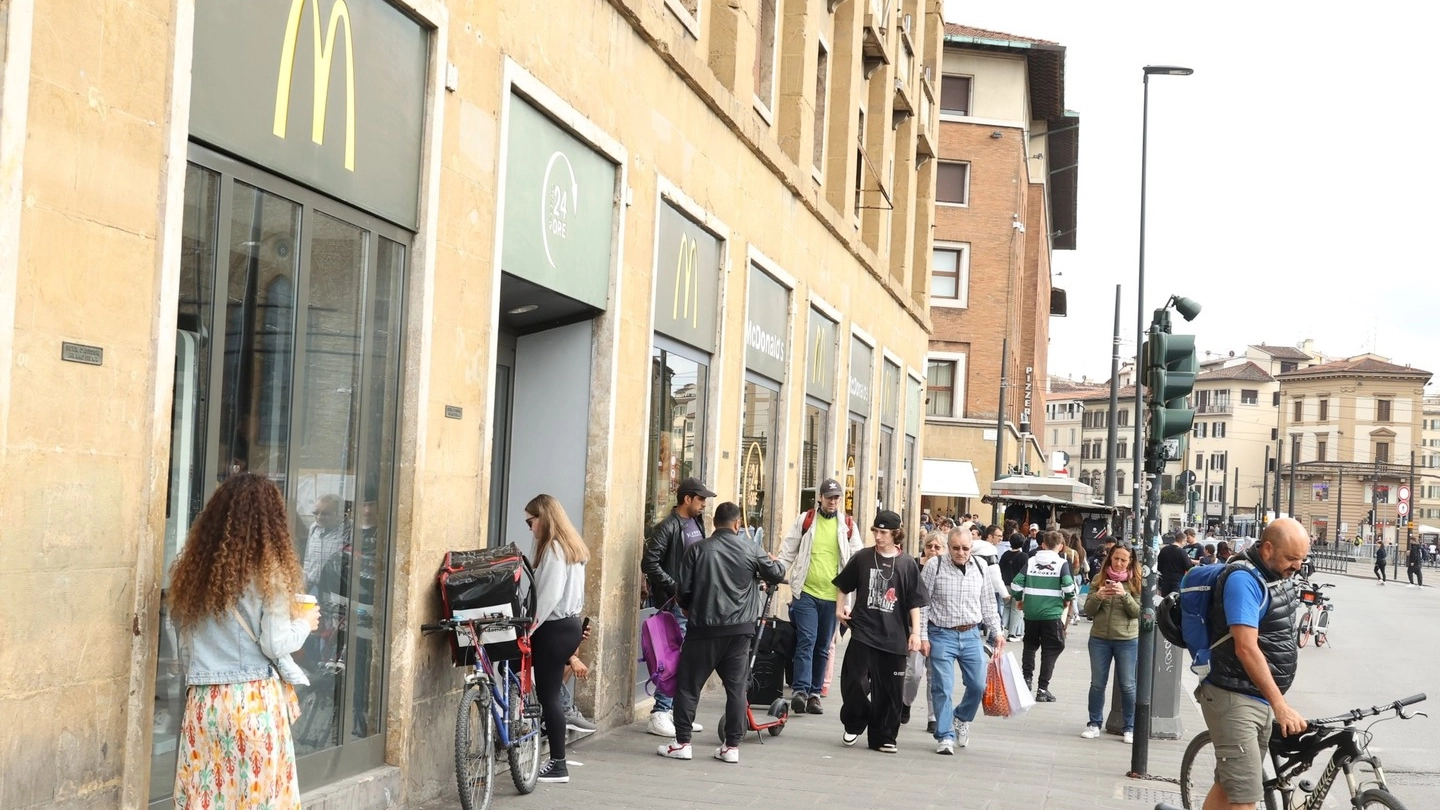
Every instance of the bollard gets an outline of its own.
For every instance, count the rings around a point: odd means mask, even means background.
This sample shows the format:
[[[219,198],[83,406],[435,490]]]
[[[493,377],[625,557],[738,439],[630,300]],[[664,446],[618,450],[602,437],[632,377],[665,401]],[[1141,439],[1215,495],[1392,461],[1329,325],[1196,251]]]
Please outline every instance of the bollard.
[[[1173,646],[1158,633],[1153,636],[1155,643],[1150,739],[1181,739],[1184,733],[1180,712],[1182,694],[1181,675],[1184,659],[1184,649]]]

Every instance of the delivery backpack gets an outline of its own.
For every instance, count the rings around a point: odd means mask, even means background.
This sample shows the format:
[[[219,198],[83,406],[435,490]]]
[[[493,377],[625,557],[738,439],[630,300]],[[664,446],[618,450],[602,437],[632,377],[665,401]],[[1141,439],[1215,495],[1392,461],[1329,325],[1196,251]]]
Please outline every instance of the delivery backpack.
[[[1241,557],[1229,563],[1196,566],[1185,573],[1178,590],[1165,597],[1157,611],[1156,624],[1163,637],[1173,645],[1183,647],[1191,654],[1191,670],[1202,679],[1209,675],[1212,650],[1232,637],[1227,627],[1213,642],[1210,624],[1213,606],[1216,600],[1223,600],[1223,586],[1229,576],[1242,570],[1259,580],[1267,603],[1270,597],[1263,578],[1251,562]],[[1262,607],[1262,615],[1268,608]]]
[[[477,618],[496,615],[533,617],[536,596],[533,586],[533,569],[514,543],[494,548],[447,552],[437,575],[444,616],[459,618]],[[519,658],[518,634],[513,627],[482,632],[480,639],[494,660]],[[475,651],[459,633],[451,635],[452,661],[456,666],[468,666],[474,663]]]

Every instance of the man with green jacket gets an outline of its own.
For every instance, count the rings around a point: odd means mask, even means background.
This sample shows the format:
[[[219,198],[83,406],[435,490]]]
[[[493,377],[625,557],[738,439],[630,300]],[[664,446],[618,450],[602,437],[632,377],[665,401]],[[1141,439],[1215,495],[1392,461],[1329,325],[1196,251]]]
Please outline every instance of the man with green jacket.
[[[1034,665],[1037,648],[1041,653],[1039,688],[1035,693],[1036,702],[1053,702],[1057,699],[1048,689],[1056,660],[1065,647],[1065,633],[1068,610],[1078,591],[1069,563],[1057,552],[1064,542],[1064,535],[1056,530],[1043,534],[1040,550],[1030,559],[1025,571],[1016,575],[1011,584],[1012,595],[1023,611],[1025,623],[1023,642],[1022,669],[1027,688],[1034,686]]]

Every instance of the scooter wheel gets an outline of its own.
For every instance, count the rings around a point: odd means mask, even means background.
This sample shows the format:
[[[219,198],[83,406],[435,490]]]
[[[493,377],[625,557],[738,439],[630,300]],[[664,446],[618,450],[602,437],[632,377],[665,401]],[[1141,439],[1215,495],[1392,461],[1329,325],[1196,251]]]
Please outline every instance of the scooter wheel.
[[[778,698],[771,705],[768,713],[773,717],[783,719],[789,716],[789,702],[782,698]]]
[[[769,736],[776,737],[780,735],[784,727],[784,720],[782,719],[781,721],[768,727]]]
[[[723,746],[726,741],[726,737],[725,718],[723,713],[719,718],[716,724],[716,728],[718,740]]]

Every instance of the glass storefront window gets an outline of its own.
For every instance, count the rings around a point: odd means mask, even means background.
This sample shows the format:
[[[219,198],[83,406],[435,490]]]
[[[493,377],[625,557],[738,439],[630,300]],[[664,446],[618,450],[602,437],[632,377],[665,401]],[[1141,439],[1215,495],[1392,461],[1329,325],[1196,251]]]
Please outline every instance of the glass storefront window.
[[[865,478],[866,470],[865,448],[867,444],[866,437],[866,418],[855,414],[850,413],[848,423],[846,444],[845,491],[844,500],[846,513],[855,517],[857,521],[869,520],[874,516],[855,511],[857,508],[864,509],[865,501],[860,492]]]
[[[805,406],[804,431],[802,439],[802,453],[800,477],[800,494],[799,511],[805,511],[815,506],[816,491],[827,467],[828,454],[825,447],[828,434],[829,406],[808,401]]]
[[[896,511],[903,511],[895,499],[891,489],[893,478],[893,448],[894,432],[891,428],[882,426],[877,458],[877,487],[875,499],[877,509],[890,509]]]
[[[400,321],[407,232],[266,175],[239,167],[250,183],[202,164],[188,167],[172,428],[172,457],[165,566],[168,571],[204,501],[228,475],[247,470],[267,476],[285,493],[309,592],[319,597],[322,626],[293,657],[307,672],[312,686],[298,688],[303,714],[293,729],[303,790],[321,772],[327,780],[383,763],[383,638],[390,552],[388,504],[392,502],[395,437],[400,379]],[[152,761],[151,802],[164,801],[173,786],[176,740],[185,697],[177,637],[162,607]],[[197,148],[198,160],[227,167],[235,165]]]
[[[703,458],[707,401],[708,364],[657,346],[652,353],[652,368],[648,465],[645,514],[645,527],[653,525],[673,507],[675,490],[681,480],[691,476],[704,477]]]
[[[775,531],[776,511],[771,501],[776,479],[776,456],[773,449],[777,436],[780,404],[778,390],[757,382],[747,382],[745,386],[741,433],[741,496],[742,522],[752,537],[769,551],[778,549],[778,538]]]

